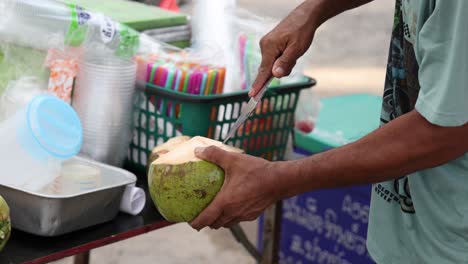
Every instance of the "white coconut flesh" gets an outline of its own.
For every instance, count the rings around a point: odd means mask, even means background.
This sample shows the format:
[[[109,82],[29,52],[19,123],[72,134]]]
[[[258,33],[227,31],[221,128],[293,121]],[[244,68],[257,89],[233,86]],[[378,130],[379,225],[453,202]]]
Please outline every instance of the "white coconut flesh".
[[[160,154],[164,154],[168,152],[175,147],[180,144],[189,140],[190,140],[190,137],[186,136],[180,136],[168,140],[168,141],[161,145],[153,149],[152,153]]]
[[[211,139],[203,137],[198,136],[180,144],[166,154],[162,155],[156,160],[152,164],[156,165],[158,164],[175,165],[184,163],[202,161],[195,156],[195,149],[200,147],[204,147],[215,146],[229,152],[242,153],[244,152],[240,149],[226,145],[218,141]]]

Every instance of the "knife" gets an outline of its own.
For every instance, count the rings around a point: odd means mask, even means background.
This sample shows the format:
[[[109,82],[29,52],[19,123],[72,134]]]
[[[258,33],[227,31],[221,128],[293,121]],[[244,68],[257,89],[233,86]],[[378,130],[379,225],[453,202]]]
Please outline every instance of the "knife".
[[[260,103],[267,89],[271,83],[273,79],[273,76],[271,76],[254,98],[253,96],[249,101],[243,108],[239,117],[235,123],[231,128],[226,138],[225,138],[223,143],[226,144],[228,140],[234,136],[237,131],[241,126],[250,116],[256,108],[258,104],[259,103]]]

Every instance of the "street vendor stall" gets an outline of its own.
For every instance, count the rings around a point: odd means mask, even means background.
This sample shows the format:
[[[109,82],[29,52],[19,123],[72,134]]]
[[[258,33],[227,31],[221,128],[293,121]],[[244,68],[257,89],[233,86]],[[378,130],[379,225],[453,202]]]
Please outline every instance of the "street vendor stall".
[[[121,23],[102,13],[88,10],[75,3],[80,2],[93,8],[93,1],[15,0],[0,0],[0,5],[6,12],[0,19],[0,143],[3,147],[0,153],[0,194],[7,202],[1,205],[0,247],[7,245],[0,254],[0,263],[44,263],[75,255],[77,263],[88,263],[90,250],[164,227],[173,222],[189,222],[210,203],[224,181],[224,171],[216,165],[194,159],[193,148],[197,146],[216,145],[231,151],[242,152],[272,160],[283,160],[293,126],[301,90],[314,86],[316,81],[298,74],[283,80],[273,79],[264,95],[243,124],[233,131],[226,145],[221,143],[241,115],[249,99],[247,93],[260,62],[258,35],[244,30],[229,36],[236,44],[217,49],[215,45],[203,45],[199,41],[193,49],[181,49],[158,40],[157,34],[152,36],[136,31],[132,26],[144,30],[155,26],[118,15],[121,10],[105,1],[95,8],[112,13]],[[164,14],[164,23],[185,23],[184,16]],[[169,178],[180,178],[181,174],[194,185],[167,183]],[[278,253],[273,246],[264,252],[266,264]],[[243,237],[242,230],[236,227],[231,230],[240,241]],[[131,7],[130,3],[118,1],[117,7]],[[179,156],[187,158],[191,167],[187,166]],[[180,185],[190,188],[187,195]],[[272,240],[277,239],[273,224]],[[182,137],[179,147],[173,143]]]

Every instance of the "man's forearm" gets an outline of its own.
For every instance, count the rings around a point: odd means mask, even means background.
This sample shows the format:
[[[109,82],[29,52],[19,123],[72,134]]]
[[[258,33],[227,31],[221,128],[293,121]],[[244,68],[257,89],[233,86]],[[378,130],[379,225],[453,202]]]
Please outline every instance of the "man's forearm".
[[[373,1],[374,0],[307,0],[297,7],[293,12],[297,12],[299,16],[300,15],[304,15],[310,18],[310,23],[317,27],[329,19],[341,13],[346,11],[360,6]]]
[[[341,187],[359,184],[375,183],[403,176],[413,172],[441,165],[465,154],[468,150],[468,140],[464,140],[468,132],[468,124],[462,127],[447,128],[435,126],[426,121],[418,112],[414,111],[393,121],[358,141],[343,147],[309,157],[302,160],[278,163],[274,165],[278,172],[277,177],[281,188],[278,195],[282,198],[290,197],[303,192],[324,188]]]

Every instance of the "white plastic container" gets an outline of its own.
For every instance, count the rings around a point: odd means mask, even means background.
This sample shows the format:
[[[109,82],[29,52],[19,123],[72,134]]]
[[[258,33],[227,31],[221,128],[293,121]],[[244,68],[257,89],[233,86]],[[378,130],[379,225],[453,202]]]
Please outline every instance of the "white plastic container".
[[[82,127],[77,114],[70,106],[58,98],[47,95],[41,95],[33,98],[29,104],[14,115],[0,124],[0,184],[22,188],[33,191],[37,191],[55,180],[59,175],[62,161],[76,155],[82,147]]]

